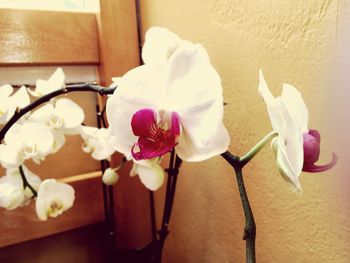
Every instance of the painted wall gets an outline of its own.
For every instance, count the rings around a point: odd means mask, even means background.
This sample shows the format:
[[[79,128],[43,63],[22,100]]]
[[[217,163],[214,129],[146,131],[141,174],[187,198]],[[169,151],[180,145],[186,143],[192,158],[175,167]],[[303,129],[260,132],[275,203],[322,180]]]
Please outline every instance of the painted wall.
[[[278,173],[270,146],[266,147],[245,169],[246,182],[257,224],[257,257],[259,262],[335,262],[343,263],[350,262],[350,245],[349,194],[346,193],[350,185],[350,181],[346,172],[347,152],[341,145],[346,141],[346,133],[341,137],[337,128],[343,121],[332,116],[338,115],[337,101],[344,91],[335,92],[336,56],[341,57],[336,51],[343,42],[345,18],[350,14],[348,0],[289,1],[197,0],[190,1],[180,0],[140,0],[142,35],[151,26],[157,25],[169,28],[183,38],[204,44],[216,69],[222,77],[225,101],[225,122],[230,132],[232,142],[229,150],[240,156],[271,130],[265,106],[257,91],[259,67],[263,69],[267,81],[273,93],[279,96],[283,82],[292,84],[300,90],[309,109],[309,127],[318,129],[322,135],[321,161],[329,161],[332,151],[338,152],[340,162],[334,170],[319,174],[303,174],[301,180],[304,194],[295,193]],[[244,221],[241,205],[232,171],[222,158],[217,157],[202,163],[184,163],[179,180],[169,235],[165,248],[164,262],[244,262],[245,244],[241,239]],[[157,207],[162,210],[162,189],[157,194]]]

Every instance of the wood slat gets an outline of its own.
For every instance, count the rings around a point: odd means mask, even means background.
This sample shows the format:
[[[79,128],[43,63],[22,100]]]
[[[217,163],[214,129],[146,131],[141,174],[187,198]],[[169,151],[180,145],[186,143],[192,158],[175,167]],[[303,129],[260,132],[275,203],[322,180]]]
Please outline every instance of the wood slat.
[[[96,14],[63,12],[57,12],[30,10],[0,9],[0,26],[1,30],[0,37],[0,65],[21,65],[26,64],[35,65],[92,64],[98,64],[99,59],[98,52],[96,21]]]
[[[0,240],[0,247],[2,247],[17,243],[34,239],[58,233],[86,225],[103,221],[104,219],[103,197],[101,183],[100,172],[93,173],[95,174],[81,175],[84,180],[68,180],[75,190],[75,201],[73,207],[57,218],[50,218],[46,221],[39,220],[35,212],[35,202],[33,202],[28,206],[9,211],[2,208],[0,208],[0,227],[1,231]],[[74,179],[82,179],[77,177]]]

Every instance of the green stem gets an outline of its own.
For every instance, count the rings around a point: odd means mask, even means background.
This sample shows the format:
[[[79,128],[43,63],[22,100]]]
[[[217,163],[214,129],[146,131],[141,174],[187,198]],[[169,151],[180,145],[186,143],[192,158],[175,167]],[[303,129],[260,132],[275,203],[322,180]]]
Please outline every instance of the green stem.
[[[26,177],[22,166],[19,166],[19,169],[20,173],[23,183],[23,190],[24,188],[24,191],[27,186],[31,191],[33,193],[33,197],[37,197],[37,192],[28,181]]]
[[[254,147],[241,157],[240,156],[240,161],[243,165],[243,166],[251,160],[266,144],[268,142],[278,134],[274,131],[273,131],[268,134],[255,145]]]
[[[244,212],[245,218],[245,226],[242,239],[246,241],[246,263],[255,263],[256,261],[255,250],[256,228],[255,222],[253,214],[245,187],[242,173],[242,169],[245,164],[241,160],[239,157],[232,154],[228,151],[224,152],[226,153],[221,154],[224,159],[234,168],[236,174],[236,178],[242,204]]]

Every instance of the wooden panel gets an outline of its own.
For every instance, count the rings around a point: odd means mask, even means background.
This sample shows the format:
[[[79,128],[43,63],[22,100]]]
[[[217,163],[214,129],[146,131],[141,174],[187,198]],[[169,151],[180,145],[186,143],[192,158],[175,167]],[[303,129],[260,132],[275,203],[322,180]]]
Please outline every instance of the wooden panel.
[[[100,13],[98,17],[99,45],[100,49],[99,82],[104,85],[110,85],[112,76],[121,76],[132,68],[138,66],[140,62],[136,12],[135,1],[113,0],[100,0]],[[115,210],[117,241],[117,248],[135,248],[143,246],[151,240],[150,208],[149,207],[149,191],[142,185],[137,177],[130,178],[129,173],[130,169],[129,165],[120,171],[121,176],[119,181],[114,189],[115,201]],[[111,164],[122,157],[115,155]]]
[[[56,218],[50,218],[46,221],[40,221],[36,215],[35,210],[35,202],[33,202],[28,206],[9,211],[1,208],[0,211],[0,227],[1,231],[0,240],[0,247],[1,247],[41,237],[50,235],[97,222],[104,220],[103,201],[101,182],[101,172],[95,172],[95,173],[83,175],[82,178],[76,177],[65,179],[74,187],[76,199],[73,207],[62,215]]]
[[[80,263],[113,262],[120,262],[118,261],[111,261],[110,254],[108,250],[109,246],[108,233],[105,228],[105,224],[101,223],[87,226],[51,236],[30,241],[6,247],[0,249],[0,262],[13,263],[27,262],[44,263]]]
[[[98,64],[98,55],[96,25],[96,19],[94,14],[78,13],[25,10],[0,9],[0,26],[1,30],[0,39],[1,46],[0,51],[0,61],[3,65],[32,64],[38,65],[39,64],[54,64],[58,65],[67,64]]]

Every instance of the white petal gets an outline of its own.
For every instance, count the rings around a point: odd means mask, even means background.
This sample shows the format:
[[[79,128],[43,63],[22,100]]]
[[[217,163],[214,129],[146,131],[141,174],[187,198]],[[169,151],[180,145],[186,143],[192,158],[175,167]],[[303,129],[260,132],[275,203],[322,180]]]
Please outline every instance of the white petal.
[[[19,154],[18,150],[14,147],[9,146],[7,145],[1,144],[0,147],[0,159],[1,165],[5,168],[16,168],[20,166],[23,162],[24,161]]]
[[[220,99],[211,105],[206,105],[204,107],[189,111],[183,112],[179,112],[181,124],[182,124],[182,132],[179,139],[179,143],[176,147],[176,151],[182,160],[194,162],[201,161],[213,157],[227,151],[230,142],[230,138],[227,130],[224,125],[222,120],[223,116],[223,107],[222,102]]]
[[[282,96],[281,96],[283,101],[286,106],[288,111],[292,118],[299,126],[303,133],[304,132],[308,132],[308,127],[307,129],[308,121],[308,110],[304,102],[300,93],[296,88],[291,85],[287,84],[284,84],[283,87]]]
[[[146,33],[145,38],[145,42],[142,49],[142,58],[145,64],[158,64],[165,63],[178,47],[182,42],[180,38],[175,34],[164,28],[156,27],[151,27]]]
[[[7,84],[0,86],[0,101],[2,102],[3,99],[7,98],[12,94],[14,89],[13,88],[11,85]]]
[[[221,80],[217,72],[211,65],[207,54],[204,48],[200,45],[186,44],[178,48],[169,61],[169,64],[166,83],[166,87],[163,91],[164,95],[163,103],[162,108],[178,111],[195,107],[215,101],[219,98],[222,98],[222,91]]]
[[[4,176],[0,178],[0,207],[7,208],[5,209],[11,210],[16,208],[20,206],[24,199],[24,195],[23,188],[21,189],[18,185],[14,183],[10,176]]]
[[[74,199],[75,197],[74,193],[74,189],[69,185],[64,183],[60,183],[53,179],[47,179],[42,182],[39,188],[38,194],[36,202],[36,212],[38,216],[41,220],[47,220],[48,216],[55,217],[62,213],[73,206]]]
[[[57,68],[56,70],[50,78],[46,81],[47,80],[38,79],[36,83],[36,87],[34,91],[28,89],[28,91],[32,96],[37,97],[45,95],[59,89],[64,87],[64,84],[65,76],[62,69],[61,68]]]
[[[12,97],[11,95],[12,103],[18,107],[22,108],[30,104],[30,99],[25,86],[22,86]]]
[[[139,161],[135,163],[137,165],[136,172],[138,174],[141,181],[147,188],[153,191],[157,190],[163,183],[164,181],[164,171],[161,166],[157,163],[153,161],[149,160],[145,161]]]
[[[60,98],[62,99],[58,99],[55,105],[55,113],[63,119],[63,127],[66,129],[73,129],[81,125],[81,124],[84,120],[84,113],[80,106],[71,100],[64,98]]]
[[[48,123],[51,115],[52,116],[54,113],[54,108],[52,104],[50,103],[48,103],[33,112],[32,113],[29,117],[28,120],[34,122],[43,123],[47,125],[48,125]]]
[[[267,106],[269,116],[272,126],[272,127],[276,132],[281,133],[282,133],[285,128],[285,121],[284,121],[279,108],[279,104],[273,96],[267,85],[263,75],[262,70],[260,70],[259,73],[259,85],[258,89],[259,93],[263,98]]]
[[[283,138],[279,137],[275,138],[272,142],[273,146],[277,149],[277,162],[280,173],[287,181],[291,182],[297,189],[301,191],[301,187],[299,179],[300,173],[300,171],[295,171],[294,167],[291,165],[290,161],[285,144],[284,143]]]

